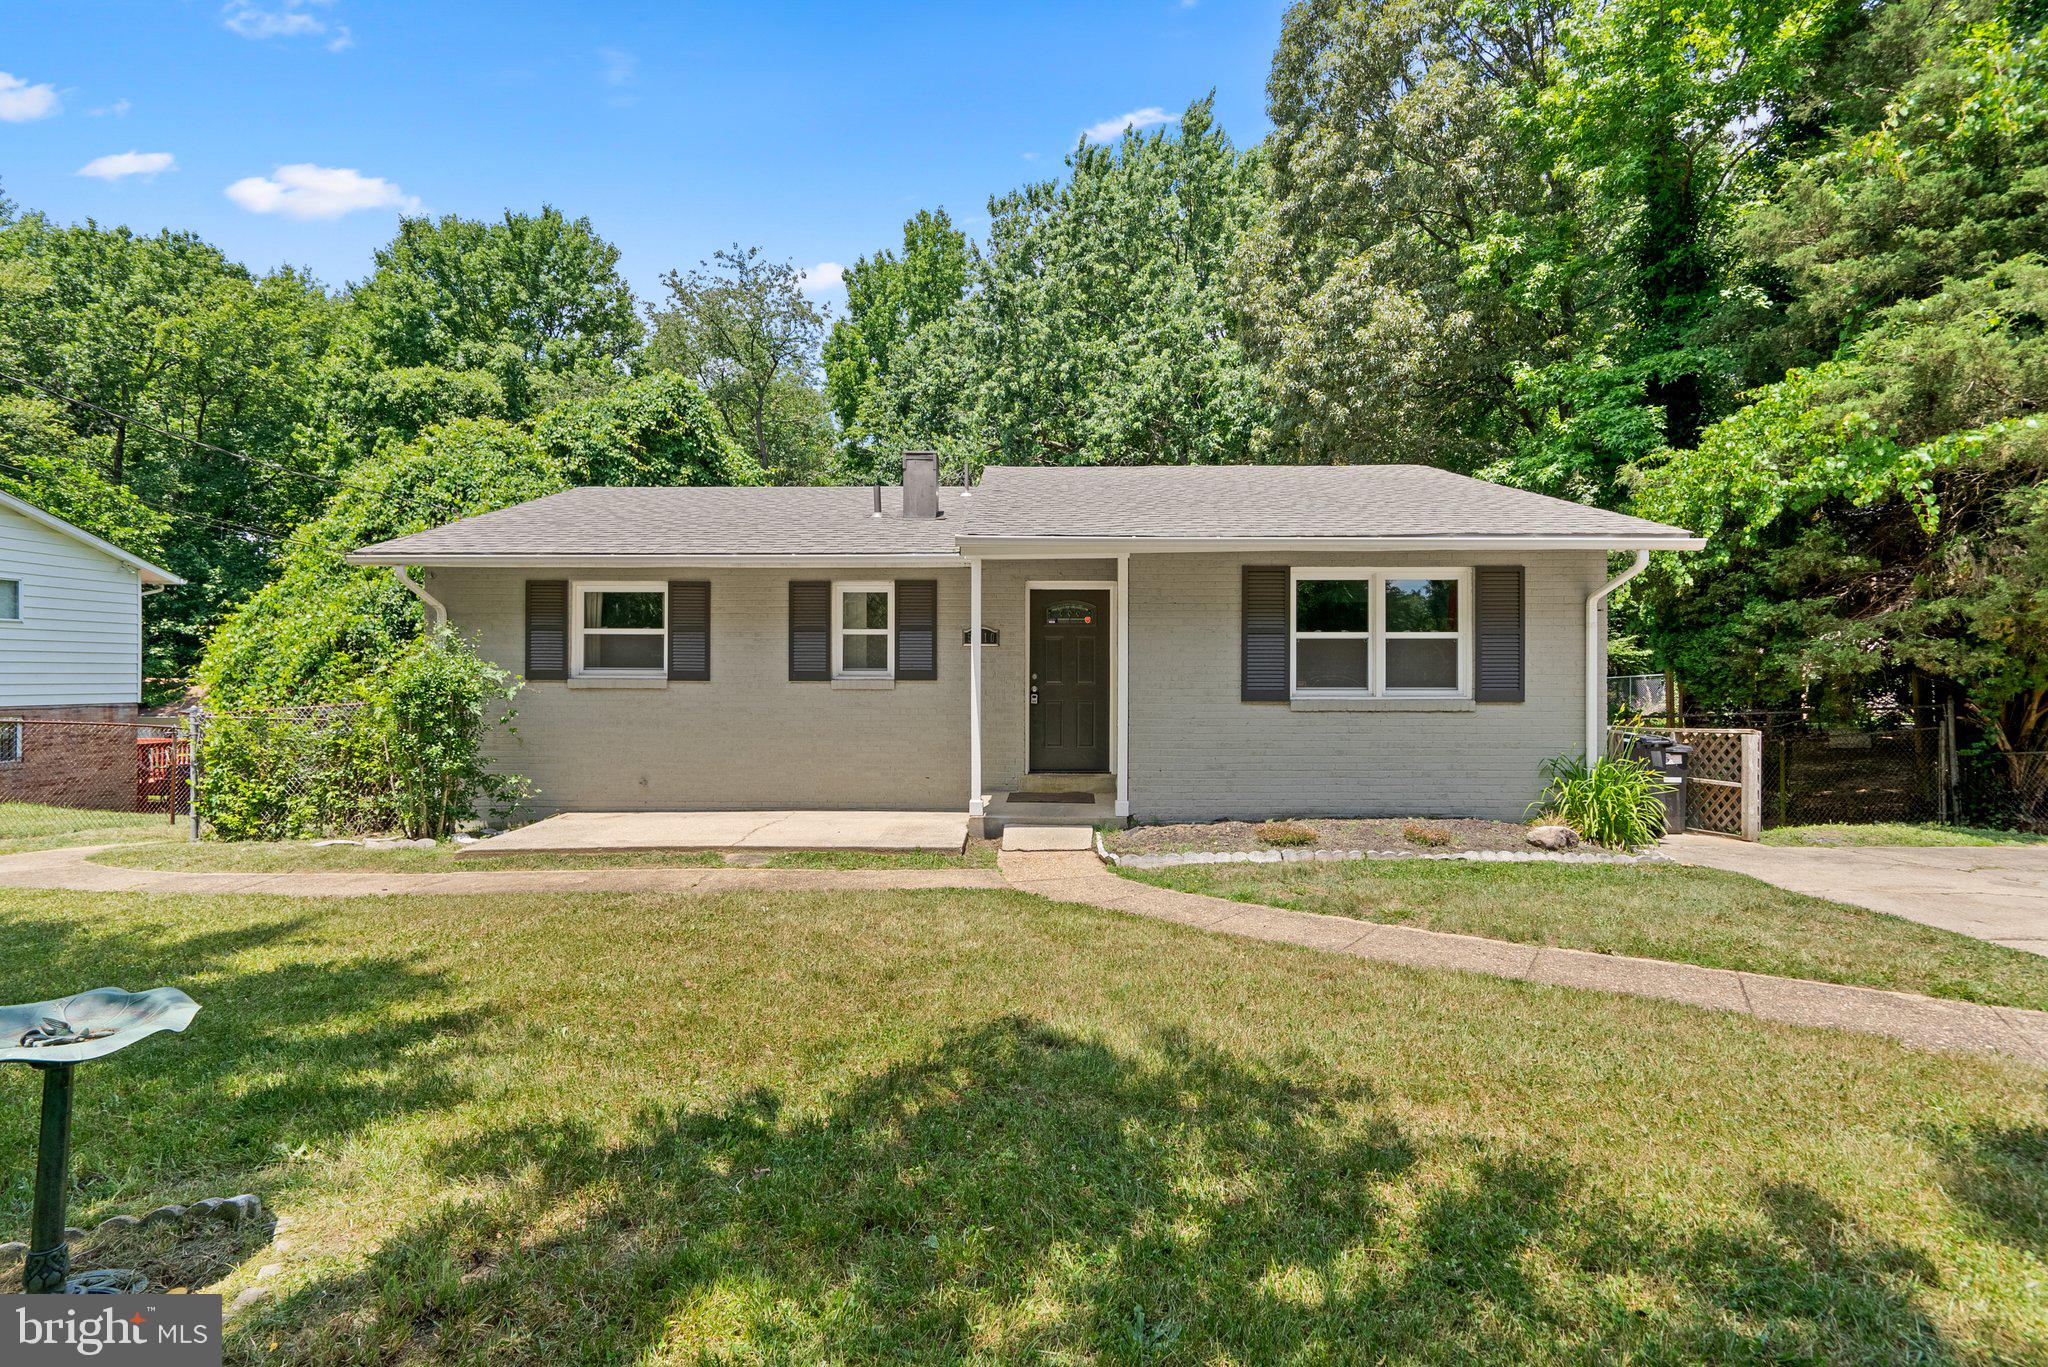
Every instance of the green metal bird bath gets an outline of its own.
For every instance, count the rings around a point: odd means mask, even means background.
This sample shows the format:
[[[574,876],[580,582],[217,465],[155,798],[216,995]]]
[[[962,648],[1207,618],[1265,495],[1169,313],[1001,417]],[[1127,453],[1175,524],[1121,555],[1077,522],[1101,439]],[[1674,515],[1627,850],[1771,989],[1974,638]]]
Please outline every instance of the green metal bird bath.
[[[75,1065],[111,1054],[160,1031],[183,1031],[200,1007],[178,988],[163,987],[138,994],[103,987],[62,999],[0,1008],[0,1062],[24,1062],[42,1073],[43,1084],[31,1234],[23,1275],[23,1290],[30,1293],[126,1294],[146,1291],[148,1282],[138,1274],[123,1270],[101,1271],[70,1279],[66,1222],[71,1117]]]

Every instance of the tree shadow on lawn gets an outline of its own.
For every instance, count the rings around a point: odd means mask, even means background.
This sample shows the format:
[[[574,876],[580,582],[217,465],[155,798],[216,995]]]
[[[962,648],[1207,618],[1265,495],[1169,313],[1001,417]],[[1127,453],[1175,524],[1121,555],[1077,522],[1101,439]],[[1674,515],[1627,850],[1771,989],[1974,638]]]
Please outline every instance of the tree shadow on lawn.
[[[255,1191],[269,1200],[291,1185],[294,1159],[329,1150],[366,1125],[411,1111],[454,1104],[464,1097],[435,1046],[474,1030],[479,1013],[437,1006],[453,991],[445,975],[402,956],[351,956],[308,935],[312,914],[283,915],[228,929],[184,933],[174,919],[109,928],[89,918],[0,913],[0,1001],[35,1001],[100,986],[185,988],[202,1006],[184,1034],[162,1034],[80,1070],[73,1128],[73,1217],[83,1222],[160,1203]],[[0,1152],[33,1152],[38,1081],[28,1069],[0,1069]],[[25,1163],[0,1194],[0,1229],[26,1230],[31,1194]]]
[[[930,1056],[861,1080],[821,1113],[788,1114],[765,1092],[716,1110],[643,1117],[625,1142],[608,1143],[574,1120],[516,1126],[447,1149],[438,1160],[449,1180],[505,1186],[426,1214],[379,1249],[361,1271],[304,1287],[244,1325],[230,1346],[244,1357],[311,1362],[410,1360],[601,1362],[737,1357],[792,1361],[1066,1356],[1118,1360],[1435,1359],[1778,1357],[1947,1358],[1939,1333],[1911,1302],[1928,1270],[1866,1236],[1813,1192],[1784,1186],[1763,1192],[1755,1220],[1690,1236],[1660,1236],[1650,1219],[1576,1193],[1568,1170],[1493,1142],[1455,1137],[1412,1142],[1361,1086],[1250,1066],[1174,1033],[1140,1056],[1024,1020],[1004,1019],[958,1033]]]
[[[1931,1140],[1943,1156],[1945,1167],[1944,1189],[1967,1206],[1982,1231],[2016,1249],[2037,1252],[2048,1248],[2048,1126],[1981,1127],[1961,1134],[1935,1134]]]

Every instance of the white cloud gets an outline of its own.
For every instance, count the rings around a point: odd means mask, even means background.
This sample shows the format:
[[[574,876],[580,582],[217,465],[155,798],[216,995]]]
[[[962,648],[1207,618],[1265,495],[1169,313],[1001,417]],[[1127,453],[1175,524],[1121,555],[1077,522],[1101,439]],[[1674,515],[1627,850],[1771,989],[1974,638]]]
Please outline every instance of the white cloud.
[[[1020,154],[1023,160],[1030,162],[1034,162],[1039,159],[1040,153],[1036,151],[1027,151]]]
[[[0,71],[0,122],[30,122],[54,115],[61,111],[61,102],[54,86],[48,83],[31,85],[7,72]]]
[[[1176,116],[1169,115],[1161,107],[1151,106],[1131,111],[1098,123],[1084,130],[1082,136],[1091,141],[1101,143],[1116,139],[1129,129],[1139,130],[1177,122]]]
[[[133,176],[141,176],[146,182],[161,173],[177,169],[173,154],[166,152],[140,152],[132,150],[124,153],[103,155],[92,160],[78,170],[75,175],[114,182]]]
[[[844,269],[838,262],[825,261],[800,271],[800,286],[806,294],[826,293],[843,285]]]
[[[95,118],[111,116],[116,117],[125,117],[130,111],[132,104],[127,98],[121,98],[107,106],[98,107],[88,110],[88,114]]]
[[[225,195],[242,208],[261,214],[278,214],[304,220],[336,218],[355,211],[389,209],[410,213],[419,210],[420,202],[383,177],[367,177],[350,168],[330,168],[308,163],[279,165],[269,177],[249,176],[226,187]]]
[[[328,51],[339,52],[353,45],[352,32],[346,25],[332,22],[313,12],[313,8],[331,5],[334,0],[282,0],[273,8],[266,8],[252,0],[229,0],[222,10],[224,26],[241,36],[258,41],[283,38],[322,38]]]
[[[601,78],[605,85],[615,88],[625,87],[634,83],[637,77],[638,58],[635,54],[616,48],[604,47],[597,50],[602,65]]]

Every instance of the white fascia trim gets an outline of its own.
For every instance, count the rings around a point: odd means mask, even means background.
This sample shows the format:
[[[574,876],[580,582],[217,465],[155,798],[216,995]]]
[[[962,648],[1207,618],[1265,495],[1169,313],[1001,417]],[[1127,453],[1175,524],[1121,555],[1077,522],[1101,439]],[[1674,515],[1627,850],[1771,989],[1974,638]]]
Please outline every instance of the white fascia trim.
[[[350,564],[376,566],[419,566],[431,568],[492,568],[626,570],[730,568],[966,568],[968,559],[953,553],[917,555],[802,555],[796,554],[738,555],[629,556],[605,554],[571,555],[468,555],[368,554],[358,551],[344,557]]]
[[[85,544],[136,570],[143,583],[168,587],[184,585],[187,581],[55,516],[36,506],[4,491],[0,491],[0,507],[8,508],[47,528]]]
[[[1313,553],[1445,551],[1458,552],[1700,550],[1707,544],[1704,537],[1620,537],[1506,534],[1495,536],[1434,537],[1430,536],[1254,538],[1218,537],[1195,538],[959,537],[963,553],[990,559],[1021,558],[1105,558],[1134,553],[1194,553],[1230,551]]]

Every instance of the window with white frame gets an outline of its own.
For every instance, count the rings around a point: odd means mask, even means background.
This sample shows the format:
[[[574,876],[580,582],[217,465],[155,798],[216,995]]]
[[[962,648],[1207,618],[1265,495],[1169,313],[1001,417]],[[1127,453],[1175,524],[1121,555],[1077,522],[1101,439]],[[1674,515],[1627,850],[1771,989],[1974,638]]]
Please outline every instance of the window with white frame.
[[[835,677],[890,677],[893,672],[893,583],[836,583],[833,590],[836,604],[832,667]]]
[[[667,666],[667,587],[659,583],[578,583],[573,615],[577,628],[572,637],[572,672],[578,675],[665,677]]]
[[[1301,569],[1293,571],[1291,691],[1295,696],[1378,697],[1425,696],[1462,697],[1470,693],[1470,643],[1464,606],[1469,597],[1469,571],[1458,569]]]
[[[9,578],[0,578],[0,621],[20,620],[20,581]]]

